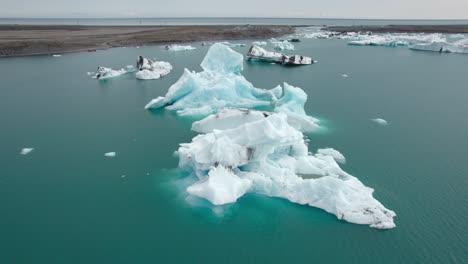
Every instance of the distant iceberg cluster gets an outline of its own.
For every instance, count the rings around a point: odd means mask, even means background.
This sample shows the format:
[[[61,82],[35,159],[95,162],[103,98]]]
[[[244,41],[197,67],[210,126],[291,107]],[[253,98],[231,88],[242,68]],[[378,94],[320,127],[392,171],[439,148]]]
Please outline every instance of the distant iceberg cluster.
[[[300,28],[296,35],[299,37],[313,39],[338,39],[349,40],[348,45],[361,46],[374,46],[395,47],[399,47],[403,46],[415,50],[429,51],[445,53],[468,53],[468,36],[463,34],[449,34],[433,33],[429,34],[421,33],[401,33],[373,34],[369,32],[349,32],[343,33],[327,31],[323,31],[316,27]]]
[[[166,46],[166,49],[170,51],[177,52],[182,51],[195,50],[196,48],[190,45],[185,45],[171,44],[173,45]]]
[[[344,156],[339,152],[330,148],[318,150],[316,154],[309,152],[303,132],[315,130],[318,126],[318,120],[307,115],[303,109],[308,95],[301,89],[287,84],[268,90],[256,88],[241,75],[243,68],[243,56],[225,45],[219,43],[211,46],[201,65],[204,71],[198,73],[185,70],[181,78],[170,87],[166,95],[152,100],[146,105],[147,109],[164,107],[182,116],[190,116],[200,120],[192,123],[192,130],[200,134],[193,138],[191,143],[181,144],[177,152],[179,159],[179,167],[195,176],[196,181],[186,189],[190,195],[206,199],[215,205],[231,204],[247,193],[256,193],[268,196],[283,198],[295,203],[317,207],[335,215],[340,219],[353,223],[384,229],[396,227],[392,219],[396,214],[386,208],[372,196],[374,190],[365,186],[356,178],[343,171],[337,164],[346,162]]]

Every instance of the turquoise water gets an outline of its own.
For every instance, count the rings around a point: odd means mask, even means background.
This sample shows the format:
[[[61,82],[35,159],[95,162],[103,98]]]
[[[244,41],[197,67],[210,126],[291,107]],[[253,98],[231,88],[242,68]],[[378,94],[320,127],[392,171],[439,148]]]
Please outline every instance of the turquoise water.
[[[161,95],[181,76],[184,67],[199,71],[199,65],[208,48],[195,43],[196,51],[171,53],[160,47],[121,48],[91,53],[66,54],[61,57],[42,56],[0,59],[0,162],[0,263],[303,263],[307,262],[414,263],[467,263],[468,161],[468,104],[468,55],[418,52],[406,48],[354,47],[341,40],[306,40],[295,45],[297,53],[312,56],[319,64],[297,68],[284,68],[278,65],[245,63],[244,76],[258,87],[271,88],[285,81],[303,88],[309,96],[305,111],[325,121],[326,131],[310,135],[312,148],[333,147],[348,157],[344,169],[375,190],[375,198],[397,213],[395,229],[382,231],[337,220],[335,216],[315,208],[290,203],[284,200],[252,195],[241,198],[237,203],[223,208],[222,212],[215,212],[206,204],[195,206],[188,202],[183,188],[184,175],[177,171],[177,159],[173,155],[179,143],[188,142],[196,134],[190,131],[190,120],[180,118],[167,111],[147,111],[142,107],[151,99]],[[101,82],[86,75],[100,65],[118,68],[133,63],[137,55],[168,61],[175,67],[171,74],[155,81],[140,81],[129,75]],[[368,120],[377,117],[387,119],[389,126],[380,126]],[[22,147],[35,147],[26,157],[19,154]],[[103,153],[117,151],[115,159],[105,158]],[[234,49],[245,54],[248,47]]]
[[[388,24],[396,25],[400,24],[423,25],[468,24],[468,20],[401,20],[389,19],[385,20],[377,19],[345,19],[323,18],[233,18],[205,18],[202,17],[198,18],[105,18],[101,19],[91,18],[6,18],[0,18],[0,24],[17,24],[58,25],[221,25],[244,24],[260,24],[291,25],[390,25]]]

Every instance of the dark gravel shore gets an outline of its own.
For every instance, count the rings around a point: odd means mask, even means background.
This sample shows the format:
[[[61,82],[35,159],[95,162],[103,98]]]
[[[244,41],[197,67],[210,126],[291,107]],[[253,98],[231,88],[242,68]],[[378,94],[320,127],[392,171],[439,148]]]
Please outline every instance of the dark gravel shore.
[[[280,25],[244,25],[170,26],[97,26],[21,25],[0,25],[0,57],[13,56],[52,54],[81,51],[89,51],[114,47],[161,44],[202,41],[271,38],[293,33],[295,27]]]
[[[376,33],[468,33],[468,25],[390,25],[386,26],[330,26],[322,28],[324,30],[339,32],[349,32],[368,31]]]

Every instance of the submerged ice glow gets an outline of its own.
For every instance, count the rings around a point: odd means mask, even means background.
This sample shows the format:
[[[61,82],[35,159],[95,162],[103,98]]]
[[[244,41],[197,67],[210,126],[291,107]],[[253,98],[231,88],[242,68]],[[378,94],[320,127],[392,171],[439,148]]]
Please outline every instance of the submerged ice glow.
[[[350,222],[383,229],[396,227],[392,219],[396,214],[385,207],[372,196],[374,190],[365,186],[356,178],[345,172],[340,168],[337,162],[345,163],[344,155],[333,149],[320,149],[315,155],[309,152],[302,132],[316,129],[318,120],[307,115],[303,109],[308,96],[302,89],[285,84],[269,90],[255,88],[241,74],[243,66],[243,56],[222,44],[215,44],[209,50],[201,65],[204,71],[197,73],[186,70],[181,78],[171,87],[165,97],[158,97],[147,104],[146,108],[158,108],[165,107],[169,110],[175,110],[178,114],[204,118],[193,123],[192,130],[201,134],[192,139],[191,143],[181,144],[177,152],[179,157],[179,167],[191,173],[199,180],[187,188],[188,194],[206,199],[215,205],[232,203],[247,193],[256,193],[268,196],[284,198],[292,202],[317,207],[335,215],[340,219]]]

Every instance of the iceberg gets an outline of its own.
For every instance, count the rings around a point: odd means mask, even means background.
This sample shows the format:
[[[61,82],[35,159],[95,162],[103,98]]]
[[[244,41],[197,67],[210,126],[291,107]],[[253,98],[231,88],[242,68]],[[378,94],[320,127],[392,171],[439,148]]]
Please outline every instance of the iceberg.
[[[302,132],[289,124],[288,116],[284,113],[275,113],[241,109],[223,109],[217,113],[193,124],[192,129],[200,134],[194,137],[191,143],[181,144],[177,152],[179,157],[179,167],[191,173],[198,181],[187,188],[188,194],[206,199],[215,205],[219,205],[232,203],[247,193],[255,193],[272,197],[284,198],[294,203],[320,208],[335,215],[339,219],[358,224],[368,225],[375,228],[386,229],[395,227],[393,219],[397,214],[386,208],[372,196],[374,190],[365,186],[356,178],[342,170],[336,161],[344,162],[344,156],[336,150],[330,149],[318,150],[317,154],[309,154]]]
[[[280,50],[293,50],[295,49],[293,44],[292,44],[288,41],[287,40],[283,40],[281,41],[274,38],[273,38],[269,41],[274,45],[275,49]]]
[[[136,74],[136,78],[145,80],[152,79],[159,79],[159,78],[168,74],[173,70],[172,66],[169,62],[161,61],[154,62],[141,56],[140,55],[137,59],[137,68],[138,70]]]
[[[33,148],[23,148],[20,153],[22,155],[27,155],[33,151],[35,149]]]
[[[110,68],[102,67],[98,67],[97,69],[97,73],[94,77],[94,78],[102,80],[117,77],[127,73],[128,71],[122,68],[123,69],[118,70],[114,70]]]
[[[278,86],[270,90],[256,88],[241,75],[243,68],[243,56],[220,42],[211,46],[201,65],[204,71],[197,73],[185,69],[181,78],[170,87],[166,95],[152,100],[144,107],[148,109],[155,109],[164,107],[168,110],[175,111],[181,116],[205,117],[227,107],[255,109],[286,113],[291,124],[301,129],[312,130],[318,127],[318,120],[305,114],[303,107],[307,99],[307,95],[302,89],[291,86],[285,83],[283,87]]]
[[[109,157],[115,157],[116,156],[116,152],[107,152],[109,153],[105,153],[104,156]]]
[[[167,46],[166,47],[167,50],[176,52],[180,51],[195,50],[196,48],[190,45],[182,45],[175,44]]]
[[[295,55],[289,56],[282,53],[272,52],[266,50],[258,46],[254,45],[249,49],[247,55],[247,59],[250,60],[261,61],[268,62],[279,63],[283,65],[309,65],[315,62],[309,57],[299,55]]]

